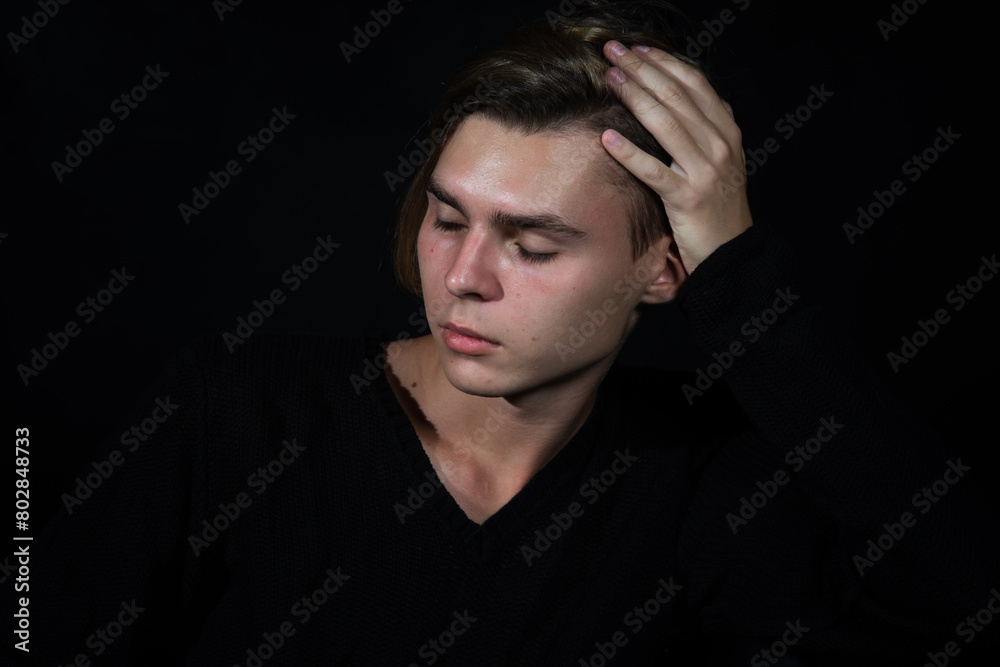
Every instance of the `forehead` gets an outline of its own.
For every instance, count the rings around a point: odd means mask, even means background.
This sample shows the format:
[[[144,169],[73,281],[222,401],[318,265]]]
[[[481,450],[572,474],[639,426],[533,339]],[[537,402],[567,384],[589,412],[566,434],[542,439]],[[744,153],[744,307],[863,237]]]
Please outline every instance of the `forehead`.
[[[625,222],[625,197],[619,186],[613,184],[606,161],[610,159],[600,142],[599,134],[582,130],[528,134],[506,128],[497,122],[477,115],[465,119],[445,146],[433,173],[434,179],[468,206],[470,215],[496,210],[518,213],[548,213],[557,215],[581,226],[612,222]]]

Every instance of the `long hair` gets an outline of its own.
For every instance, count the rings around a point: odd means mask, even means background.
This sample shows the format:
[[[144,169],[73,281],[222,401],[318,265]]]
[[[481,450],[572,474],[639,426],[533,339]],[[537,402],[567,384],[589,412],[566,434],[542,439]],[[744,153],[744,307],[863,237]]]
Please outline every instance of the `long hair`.
[[[502,43],[461,69],[432,115],[424,145],[432,144],[427,158],[415,174],[400,205],[394,242],[394,262],[398,282],[407,290],[421,297],[416,241],[427,206],[426,187],[442,151],[463,120],[474,113],[500,123],[504,128],[530,134],[541,132],[557,133],[587,131],[600,135],[605,129],[614,129],[649,154],[670,165],[671,157],[620,101],[603,76],[610,64],[603,56],[603,45],[612,38],[628,45],[646,45],[664,50],[697,67],[698,63],[680,53],[679,24],[688,20],[670,4],[654,0],[619,2],[584,0],[573,12],[538,21],[515,32]],[[627,212],[633,260],[639,259],[652,243],[670,230],[661,198],[607,154],[607,171],[611,182],[620,186]]]

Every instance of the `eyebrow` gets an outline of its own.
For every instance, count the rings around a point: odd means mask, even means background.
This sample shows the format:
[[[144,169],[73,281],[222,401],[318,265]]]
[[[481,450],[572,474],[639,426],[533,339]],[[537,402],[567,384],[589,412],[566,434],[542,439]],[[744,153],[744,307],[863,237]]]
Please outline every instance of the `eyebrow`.
[[[520,229],[533,229],[543,231],[568,240],[577,240],[586,237],[586,232],[569,224],[559,216],[547,213],[533,214],[516,214],[499,211],[493,211],[490,216],[490,223],[492,227],[512,227]],[[459,199],[448,192],[432,176],[428,182],[426,190],[444,204],[459,211],[466,219],[470,218]]]

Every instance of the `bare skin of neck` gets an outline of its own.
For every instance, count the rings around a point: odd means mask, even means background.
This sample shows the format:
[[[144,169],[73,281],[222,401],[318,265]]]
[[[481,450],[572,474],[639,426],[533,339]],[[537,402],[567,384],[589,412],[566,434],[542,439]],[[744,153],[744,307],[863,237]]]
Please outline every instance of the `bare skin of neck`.
[[[433,339],[430,335],[414,339],[391,358],[386,367],[388,380],[400,404],[410,420],[441,482],[470,520],[480,525],[512,499],[569,441],[586,420],[595,402],[598,387],[607,369],[602,367],[576,378],[572,384],[535,390],[515,397],[485,397],[468,394],[456,389],[444,374]]]

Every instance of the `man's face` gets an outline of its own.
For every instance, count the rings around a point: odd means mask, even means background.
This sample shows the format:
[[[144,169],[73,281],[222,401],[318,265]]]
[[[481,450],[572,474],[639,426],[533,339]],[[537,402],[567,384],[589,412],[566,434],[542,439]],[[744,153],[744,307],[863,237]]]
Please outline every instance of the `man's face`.
[[[644,286],[651,282],[649,255],[633,263],[624,193],[609,182],[598,161],[608,159],[598,137],[583,132],[561,135],[542,133],[527,136],[475,115],[465,120],[444,148],[428,186],[428,208],[417,239],[421,283],[431,332],[447,379],[460,390],[481,396],[508,396],[601,368],[602,373],[619,349]]]

